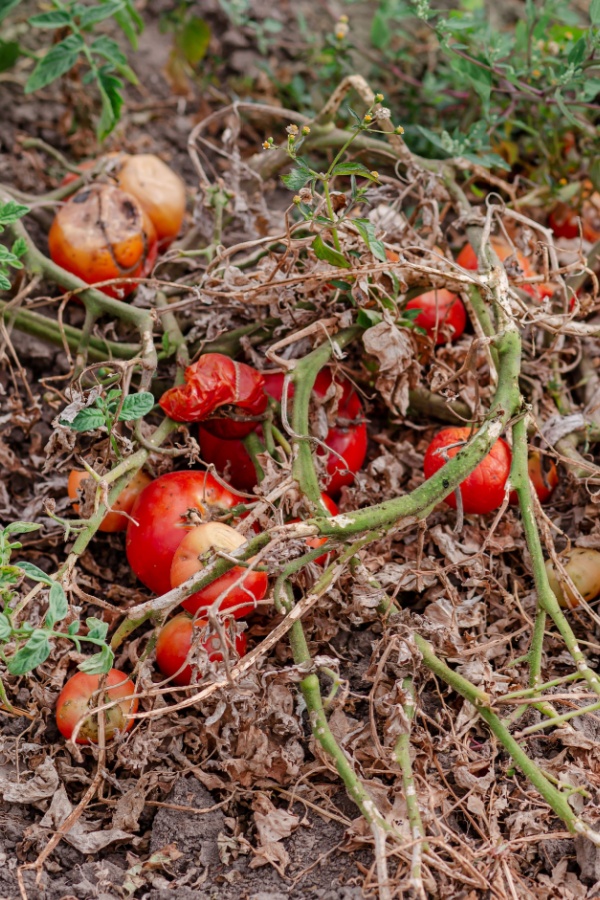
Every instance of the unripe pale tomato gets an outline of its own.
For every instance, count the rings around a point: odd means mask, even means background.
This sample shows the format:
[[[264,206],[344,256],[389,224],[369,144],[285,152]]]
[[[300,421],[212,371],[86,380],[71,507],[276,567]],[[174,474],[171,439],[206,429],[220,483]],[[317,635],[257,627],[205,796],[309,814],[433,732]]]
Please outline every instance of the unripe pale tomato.
[[[558,484],[559,478],[557,468],[552,460],[542,456],[538,451],[533,451],[529,454],[528,461],[528,473],[537,495],[541,503],[547,502]],[[518,497],[516,491],[511,491],[509,498],[510,504],[515,505],[518,503]]]
[[[130,514],[137,497],[141,492],[152,480],[146,473],[140,470],[119,496],[117,500],[113,505],[111,511],[106,514],[99,527],[99,531],[108,533],[125,531],[129,521],[126,515],[119,514],[120,512]],[[87,472],[75,469],[70,472],[68,480],[68,495],[70,500],[77,501],[79,489],[82,482],[90,477]],[[79,514],[80,506],[78,502],[73,502],[73,510]]]
[[[321,500],[331,516],[337,515],[339,511],[338,507],[330,497],[326,493],[321,493]],[[326,536],[319,537],[307,538],[305,543],[309,549],[317,549],[322,546],[329,540]],[[324,554],[313,561],[318,565],[324,565],[327,561],[329,554]],[[290,524],[302,521],[299,517],[290,520]],[[315,516],[322,515],[319,511]]]
[[[524,277],[529,278],[537,275],[528,259],[518,250],[514,251],[511,246],[496,238],[492,238],[490,242],[492,248],[502,263],[511,256],[515,257]],[[468,243],[461,249],[455,261],[465,269],[476,271],[478,267],[478,259],[473,247]],[[539,301],[554,294],[554,286],[548,283],[539,284],[524,284],[520,286],[523,290],[535,299]]]
[[[126,551],[129,564],[140,581],[157,594],[163,594],[171,590],[170,569],[175,551],[189,529],[209,518],[244,502],[244,498],[222,486],[214,477],[203,471],[192,470],[167,473],[156,479],[141,492],[130,514],[136,522],[129,521],[126,537]]]
[[[181,178],[158,157],[152,154],[137,154],[126,157],[119,169],[117,177],[119,185],[126,192],[134,196],[146,211],[156,230],[159,245],[163,250],[179,235],[185,214],[186,198],[185,185]]]
[[[567,573],[584,599],[588,602],[594,599],[600,595],[600,552],[594,549],[580,548],[575,548],[561,555],[561,560]],[[570,588],[561,585],[551,560],[548,559],[545,564],[550,586],[562,608],[576,608],[579,604],[579,600]]]
[[[255,603],[263,599],[268,590],[268,577],[266,572],[250,571],[241,566],[236,566],[210,584],[185,599],[182,603],[183,608],[191,614],[195,615],[211,606],[221,595],[225,595],[219,605],[219,611],[227,611],[235,618],[241,618],[251,613],[255,607]],[[185,536],[175,551],[170,570],[171,587],[175,588],[203,569],[205,564],[199,557],[216,550],[232,552],[248,540],[233,528],[223,523],[209,522],[191,529]]]
[[[465,307],[460,297],[445,289],[438,289],[427,292],[409,300],[405,309],[420,309],[421,311],[414,321],[416,325],[424,329],[431,338],[435,338],[436,344],[444,344],[448,337],[453,343],[461,336],[466,326],[467,318]]]
[[[50,256],[55,263],[90,284],[127,276],[144,278],[151,270],[157,257],[157,241],[154,226],[134,197],[111,185],[97,184],[81,189],[59,210],[52,224],[48,238]],[[119,298],[131,293],[135,286],[124,281],[123,284],[101,288],[109,296]]]
[[[197,635],[208,624],[206,620],[199,619],[195,621],[186,613],[182,613],[167,622],[158,635],[156,646],[156,662],[163,675],[172,679],[174,684],[182,686],[188,685],[202,677],[205,673],[197,661],[193,666],[189,662],[189,655],[192,648],[195,626]],[[213,633],[201,644],[210,662],[220,662],[224,659],[220,636]],[[243,632],[235,635],[234,641],[230,640],[228,635],[227,645],[230,652],[234,650],[238,657],[244,656],[247,648],[247,635]]]
[[[110,740],[117,731],[124,733],[132,728],[134,720],[130,717],[138,711],[138,699],[132,696],[135,692],[135,686],[125,673],[113,668],[106,677],[104,692],[93,697],[99,687],[101,676],[78,672],[67,681],[58,698],[56,705],[56,721],[58,729],[65,738],[70,739],[77,723],[91,708],[128,697],[100,714],[105,716],[105,739]],[[97,743],[99,738],[98,715],[92,715],[83,722],[77,736],[76,743],[81,744]]]
[[[511,451],[509,445],[500,437],[486,456],[459,486],[462,498],[463,510],[466,514],[483,514],[488,513],[500,507],[504,499],[506,481],[510,473],[511,461]],[[443,452],[445,448],[458,442],[466,442],[471,435],[471,429],[467,427],[449,427],[439,432],[428,446],[424,460],[424,472],[427,479],[444,466],[448,458],[453,458],[462,448],[457,446]],[[456,509],[456,498],[453,492],[444,499],[448,505]]]
[[[548,223],[555,236],[561,238],[573,239],[579,237],[579,220],[581,216],[581,225],[583,238],[593,244],[600,239],[600,209],[596,208],[589,200],[583,202],[581,212],[560,201],[548,215]]]

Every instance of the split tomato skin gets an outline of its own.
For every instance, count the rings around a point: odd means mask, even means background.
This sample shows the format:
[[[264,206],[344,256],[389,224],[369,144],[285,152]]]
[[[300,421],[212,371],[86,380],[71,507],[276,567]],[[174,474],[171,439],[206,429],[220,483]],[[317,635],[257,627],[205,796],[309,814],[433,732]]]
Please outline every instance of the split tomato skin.
[[[545,503],[549,500],[558,484],[559,480],[558,472],[556,466],[552,460],[549,460],[537,451],[533,451],[529,454],[528,461],[528,473],[537,495],[541,503]],[[511,491],[508,502],[512,505],[518,504],[518,496],[516,491]]]
[[[420,309],[421,311],[414,321],[415,325],[424,329],[430,338],[435,339],[436,344],[444,344],[448,337],[451,342],[458,340],[463,333],[467,323],[467,316],[465,307],[459,296],[445,289],[437,289],[425,293],[413,298],[407,302],[405,309]]]
[[[198,521],[224,512],[245,501],[241,496],[223,486],[209,472],[194,470],[167,473],[157,478],[141,492],[131,511],[131,516],[135,521],[128,524],[126,538],[126,554],[132,570],[143,584],[159,596],[171,590],[170,570],[174,553],[189,529],[195,525],[188,518],[188,511],[195,511]]]
[[[186,663],[193,644],[194,628],[201,629],[207,624],[205,620],[194,620],[188,613],[181,613],[166,623],[159,633],[156,645],[156,661],[159,669],[164,676],[172,679],[173,683],[180,686],[190,685],[194,680],[194,670],[201,676],[205,674],[195,666]],[[219,636],[212,633],[202,645],[210,662],[222,662],[224,657]],[[234,650],[238,657],[244,656],[247,649],[247,638],[245,632],[235,635],[234,642],[228,640],[228,650]]]
[[[126,531],[129,520],[126,515],[122,515],[118,512],[130,514],[140,492],[151,483],[152,479],[144,472],[140,470],[122,492],[110,511],[106,514],[101,523],[98,530],[105,533],[112,533]],[[69,475],[68,482],[68,496],[72,503],[74,511],[79,514],[78,493],[81,483],[90,477],[86,471],[72,469]]]
[[[58,212],[51,226],[48,238],[50,256],[55,263],[90,285],[109,280],[129,276],[133,278],[144,277],[152,271],[158,253],[156,233],[152,223],[134,197],[110,185],[96,184],[79,190]],[[136,287],[125,281],[119,285],[105,287],[100,290],[108,296],[122,299]]]
[[[466,514],[486,514],[500,507],[504,499],[506,482],[510,473],[512,455],[509,445],[500,437],[492,447],[489,453],[460,485],[463,509]],[[444,466],[446,461],[444,454],[451,460],[462,448],[458,446],[447,450],[445,454],[441,453],[445,448],[458,442],[466,442],[471,435],[471,429],[467,427],[449,427],[440,431],[429,444],[424,459],[424,475],[428,479]],[[456,509],[456,498],[453,492],[444,499],[451,508]]]
[[[124,733],[131,729],[135,720],[130,717],[138,711],[138,700],[135,696],[135,686],[125,673],[113,668],[106,677],[104,694],[98,698],[94,697],[93,706],[126,698],[103,713],[105,717],[105,739],[110,740],[117,731]],[[90,700],[98,689],[102,675],[89,675],[80,671],[67,680],[57,700],[56,707],[56,721],[59,731],[65,738],[70,739],[77,723],[90,708]],[[83,722],[75,743],[86,745],[99,742],[98,715],[92,715]]]
[[[225,595],[218,606],[219,612],[226,612],[235,618],[242,618],[254,611],[256,603],[265,597],[268,587],[268,573],[248,570],[240,565],[233,568],[205,587],[185,599],[181,605],[189,613],[195,616],[213,605],[221,596]],[[232,551],[246,542],[246,538],[229,526],[215,521],[194,527],[188,532],[175,550],[170,571],[171,588],[177,587],[203,568],[205,564],[199,557],[216,550]]]

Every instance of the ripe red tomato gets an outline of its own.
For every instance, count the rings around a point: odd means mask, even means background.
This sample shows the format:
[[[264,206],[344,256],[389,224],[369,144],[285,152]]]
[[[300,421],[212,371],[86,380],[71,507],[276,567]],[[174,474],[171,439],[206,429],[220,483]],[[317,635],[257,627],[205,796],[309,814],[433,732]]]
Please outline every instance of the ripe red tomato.
[[[337,506],[331,498],[326,493],[321,493],[321,499],[331,516],[334,516],[338,514],[339,510]],[[308,538],[305,543],[309,549],[316,549],[324,545],[328,539],[327,537],[315,537],[311,538]],[[324,554],[313,561],[319,565],[324,565],[327,561],[329,554]],[[290,524],[301,521],[301,518],[295,518],[290,520]],[[321,516],[321,513],[316,514]]]
[[[185,599],[181,605],[190,614],[195,615],[215,603],[221,595],[225,595],[219,605],[219,611],[227,611],[235,618],[241,618],[251,613],[255,607],[255,603],[263,599],[268,590],[268,577],[266,572],[249,571],[241,566],[236,566],[210,584]],[[199,557],[215,550],[233,551],[246,542],[246,538],[230,526],[216,522],[209,522],[189,530],[175,551],[171,566],[170,575],[171,587],[177,587],[203,568],[205,564]],[[243,577],[241,584],[235,584]]]
[[[492,447],[489,453],[467,478],[459,485],[465,514],[486,514],[496,509],[503,503],[506,482],[510,473],[511,459],[511,451],[508,444],[500,437]],[[444,466],[446,459],[440,451],[452,444],[460,441],[466,442],[472,433],[469,427],[449,427],[440,431],[428,446],[424,460],[424,472],[427,479]],[[456,498],[453,492],[445,498],[445,502],[456,510]],[[446,451],[447,458],[453,458],[462,447],[455,447]]]
[[[103,713],[105,717],[105,736],[107,740],[112,738],[117,730],[123,733],[131,729],[134,720],[130,717],[138,711],[138,699],[132,696],[135,692],[135,686],[125,673],[113,668],[107,675],[103,694],[92,699],[92,695],[98,690],[101,676],[78,672],[67,681],[58,698],[56,705],[56,721],[58,729],[65,738],[70,738],[77,723],[88,710],[105,703],[126,698]],[[82,744],[98,743],[98,715],[92,715],[83,722],[75,743]]]
[[[151,271],[157,256],[157,241],[154,226],[134,197],[110,185],[97,184],[82,189],[59,210],[52,224],[48,238],[50,256],[55,263],[90,284],[127,276],[143,277]],[[112,297],[121,298],[132,292],[135,286],[124,281],[122,284],[103,288],[103,292]]]
[[[548,223],[556,237],[572,239],[579,237],[579,220],[581,216],[581,222],[583,238],[593,244],[600,239],[600,211],[588,200],[584,200],[580,211],[562,202],[557,203],[548,216]]]
[[[222,477],[226,478],[234,487],[242,491],[251,492],[257,482],[256,471],[251,458],[246,449],[242,440],[238,439],[225,439],[212,434],[200,425],[198,429],[198,437],[203,462],[208,465],[212,464]]]
[[[436,344],[444,344],[448,336],[453,343],[462,335],[466,326],[467,318],[465,307],[460,297],[445,289],[439,289],[427,292],[409,300],[405,308],[422,310],[414,321],[416,325],[424,329],[431,338],[435,338]]]
[[[206,625],[208,621],[199,619],[194,622],[193,618],[185,612],[170,620],[160,631],[156,645],[156,661],[161,672],[167,677],[172,678],[174,684],[184,686],[197,681],[207,673],[196,656],[194,664],[189,664],[189,655],[192,648],[195,626],[197,635]],[[201,644],[210,662],[222,662],[224,657],[219,636],[213,633]],[[227,644],[229,652],[234,651],[238,657],[244,656],[247,648],[247,635],[243,632],[235,635],[234,643],[228,637]]]
[[[461,249],[455,261],[465,269],[476,271],[478,267],[477,256],[472,246],[468,243]],[[540,302],[546,297],[552,296],[554,289],[553,285],[549,283],[524,284],[520,287],[532,297]],[[503,262],[513,255],[513,248],[505,242],[493,237],[490,242],[493,249],[499,258]],[[518,250],[514,254],[524,277],[528,278],[537,275],[527,258]]]
[[[111,511],[106,514],[99,527],[99,531],[109,533],[125,531],[128,525],[129,519],[117,511],[129,514],[139,494],[152,480],[146,473],[140,470],[134,477],[127,487],[123,490],[114,504]],[[90,477],[86,471],[72,469],[69,475],[68,484],[68,495],[70,500],[74,501],[78,500],[78,493],[81,483]],[[80,506],[78,502],[72,502],[74,512],[79,513]]]
[[[222,486],[214,477],[205,471],[189,470],[168,473],[156,479],[141,492],[130,514],[135,522],[129,522],[126,537],[126,551],[129,564],[140,581],[157,594],[162,595],[171,589],[170,570],[175,551],[190,528],[243,502],[243,498]],[[190,520],[189,513],[195,514],[196,521]]]
[[[528,471],[530,479],[541,503],[547,502],[558,484],[559,478],[557,469],[553,461],[547,457],[543,457],[539,452],[534,450],[529,454],[528,461]],[[516,491],[511,491],[509,498],[509,502],[513,505],[518,504],[518,497]]]

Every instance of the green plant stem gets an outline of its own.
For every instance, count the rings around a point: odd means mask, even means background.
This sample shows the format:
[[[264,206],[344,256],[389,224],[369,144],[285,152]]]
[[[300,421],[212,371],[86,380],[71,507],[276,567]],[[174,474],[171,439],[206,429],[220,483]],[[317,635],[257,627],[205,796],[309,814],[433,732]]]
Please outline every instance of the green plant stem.
[[[243,443],[251,459],[255,469],[258,483],[263,481],[265,473],[258,459],[258,453],[265,453],[265,448],[255,432],[252,432],[244,438]]]
[[[341,246],[337,229],[335,226],[336,220],[331,200],[330,192],[327,177],[323,178],[323,190],[327,208],[328,214],[332,224],[331,230],[333,242],[336,250],[340,253],[342,252]]]
[[[394,749],[394,754],[402,773],[402,781],[412,839],[415,843],[411,868],[411,882],[417,893],[423,893],[422,880],[422,852],[428,850],[428,844],[424,841],[425,831],[420,813],[411,761],[410,748],[410,735],[412,724],[414,720],[416,699],[414,685],[412,678],[408,677],[403,680],[402,686],[405,696],[403,708],[407,723],[405,730],[398,736]]]

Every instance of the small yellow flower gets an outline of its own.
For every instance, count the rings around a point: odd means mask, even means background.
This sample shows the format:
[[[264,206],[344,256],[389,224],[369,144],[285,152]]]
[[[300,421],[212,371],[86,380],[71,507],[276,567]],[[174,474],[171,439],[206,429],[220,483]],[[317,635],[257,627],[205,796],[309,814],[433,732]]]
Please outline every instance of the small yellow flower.
[[[346,15],[341,15],[338,21],[343,24],[348,24],[349,20],[348,16]]]
[[[565,185],[568,183],[566,178],[564,177],[563,177],[559,180],[559,184],[564,185]]]
[[[270,149],[270,145],[269,141],[264,141],[262,144],[263,149],[267,150]]]
[[[300,204],[302,201],[301,197],[299,195],[295,195],[293,198],[293,203],[296,204]]]
[[[384,95],[380,93],[375,94],[375,98],[376,102],[382,102],[384,98]]]
[[[368,124],[369,123],[372,121],[372,116],[369,114],[368,114],[364,116],[364,120],[363,121]]]
[[[370,172],[370,174],[373,178],[378,179],[379,177],[379,173],[376,171],[374,170]]]
[[[302,135],[304,135],[305,136],[309,134],[311,130],[309,126],[308,125],[304,125],[301,130]]]
[[[541,76],[541,72],[539,69],[535,69],[531,72],[534,77],[538,78]]]
[[[403,127],[399,125],[394,129],[394,133],[400,135],[404,134],[404,129]]]

